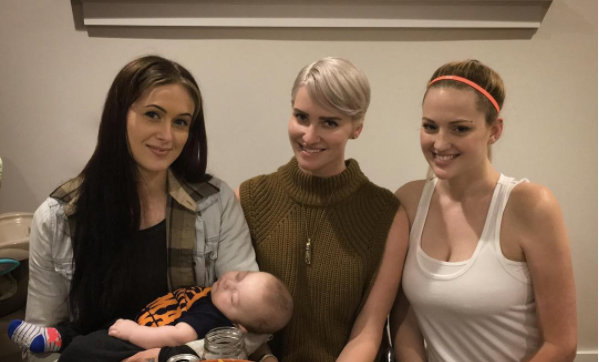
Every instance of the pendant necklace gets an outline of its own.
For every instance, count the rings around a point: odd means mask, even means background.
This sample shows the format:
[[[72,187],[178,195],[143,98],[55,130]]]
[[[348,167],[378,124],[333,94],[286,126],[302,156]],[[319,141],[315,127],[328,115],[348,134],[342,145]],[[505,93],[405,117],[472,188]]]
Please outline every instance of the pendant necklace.
[[[314,234],[310,235],[308,224],[308,216],[302,213],[304,220],[305,231],[306,230],[307,241],[305,245],[305,262],[307,265],[311,265],[312,249],[311,242],[312,236],[316,235],[319,230],[330,202],[333,194],[331,191],[326,204],[320,216],[317,221],[316,228],[315,226]]]

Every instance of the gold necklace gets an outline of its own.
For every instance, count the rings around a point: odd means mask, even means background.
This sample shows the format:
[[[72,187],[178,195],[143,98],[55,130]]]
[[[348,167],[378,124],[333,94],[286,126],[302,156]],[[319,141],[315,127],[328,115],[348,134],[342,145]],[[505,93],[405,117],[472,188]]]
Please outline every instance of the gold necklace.
[[[306,232],[307,240],[305,247],[305,263],[310,266],[311,260],[312,252],[311,248],[312,240],[311,242],[312,236],[316,236],[316,232],[320,230],[319,226],[321,226],[325,214],[327,210],[333,194],[332,191],[323,210],[320,216],[317,221],[316,228],[313,235],[310,234],[308,226],[308,218],[302,213],[304,220],[304,224]]]

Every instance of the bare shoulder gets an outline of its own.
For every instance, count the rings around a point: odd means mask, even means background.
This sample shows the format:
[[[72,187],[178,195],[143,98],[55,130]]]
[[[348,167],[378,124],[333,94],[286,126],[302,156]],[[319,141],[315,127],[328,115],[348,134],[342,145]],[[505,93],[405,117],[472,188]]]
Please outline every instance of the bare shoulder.
[[[508,204],[509,210],[521,217],[529,218],[540,217],[553,211],[560,210],[559,204],[553,192],[548,188],[542,185],[526,182],[522,182],[515,187],[511,193]]]
[[[400,199],[401,203],[405,205],[410,204],[416,203],[417,204],[419,200],[423,190],[425,183],[426,185],[426,180],[415,180],[417,181],[412,181],[405,184],[398,189],[395,193],[396,197]]]
[[[511,193],[505,212],[506,219],[509,220],[512,226],[516,227],[517,231],[527,234],[537,234],[547,231],[557,224],[563,224],[563,219],[560,206],[552,191],[548,188],[542,185],[526,182],[522,182],[515,187]]]
[[[411,224],[414,219],[415,215],[418,205],[420,199],[425,185],[427,180],[415,180],[407,183],[400,187],[395,193],[396,197],[400,200],[401,205],[403,206],[407,213]]]

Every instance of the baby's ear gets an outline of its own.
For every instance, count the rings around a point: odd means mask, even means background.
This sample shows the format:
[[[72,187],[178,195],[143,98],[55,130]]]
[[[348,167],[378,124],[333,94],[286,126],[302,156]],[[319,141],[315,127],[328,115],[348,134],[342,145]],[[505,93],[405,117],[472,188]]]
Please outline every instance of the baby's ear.
[[[235,323],[234,322],[234,326],[239,329],[245,334],[249,333],[248,332],[248,330],[243,326],[239,324]]]

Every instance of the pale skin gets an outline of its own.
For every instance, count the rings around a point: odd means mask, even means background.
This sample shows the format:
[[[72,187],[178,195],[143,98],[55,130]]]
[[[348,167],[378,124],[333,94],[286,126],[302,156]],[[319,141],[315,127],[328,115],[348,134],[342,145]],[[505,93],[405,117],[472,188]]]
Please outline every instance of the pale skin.
[[[329,108],[325,109],[310,98],[305,87],[301,87],[297,93],[288,127],[290,141],[300,168],[303,172],[320,177],[329,177],[341,173],[345,168],[344,152],[348,139],[357,139],[363,128],[362,120],[353,120],[348,116]],[[403,264],[408,244],[408,219],[405,211],[401,206],[395,216],[388,235],[380,268],[366,303],[354,322],[348,342],[336,361],[343,362],[361,362],[374,360],[382,339],[383,327],[399,286]],[[264,346],[256,355],[260,355],[269,352],[268,346]],[[235,191],[239,199],[239,190]]]
[[[177,83],[154,88],[145,92],[131,106],[127,115],[127,134],[129,146],[132,155],[138,166],[141,182],[138,187],[141,206],[141,212],[140,229],[145,229],[157,224],[165,219],[167,194],[166,189],[167,170],[170,166],[179,156],[188,138],[192,117],[195,107],[191,98],[185,89]]]
[[[486,124],[484,114],[475,107],[475,91],[433,88],[429,90],[423,104],[423,127],[421,133],[421,143],[424,155],[439,180],[433,196],[422,237],[422,248],[426,254],[436,259],[451,262],[467,260],[471,257],[481,235],[493,190],[499,176],[487,156],[486,148],[498,140],[503,132],[503,121],[500,117],[491,125]],[[575,289],[568,238],[560,207],[554,195],[545,186],[522,182],[512,191],[504,213],[500,234],[501,251],[507,259],[527,263],[531,274],[537,306],[537,312],[542,341],[540,348],[528,361],[532,362],[551,361],[571,361],[575,358],[577,338]],[[426,361],[423,338],[409,304],[401,291],[395,302],[392,314],[392,329],[396,358],[400,361]],[[425,180],[409,182],[396,192],[407,212],[411,225],[414,220]]]
[[[198,338],[197,334],[193,328],[188,324],[184,322],[177,323],[175,326],[170,326],[152,327],[142,326],[131,320],[119,319],[109,329],[109,335],[132,343],[140,347],[147,349],[167,346],[172,347],[182,345]]]

